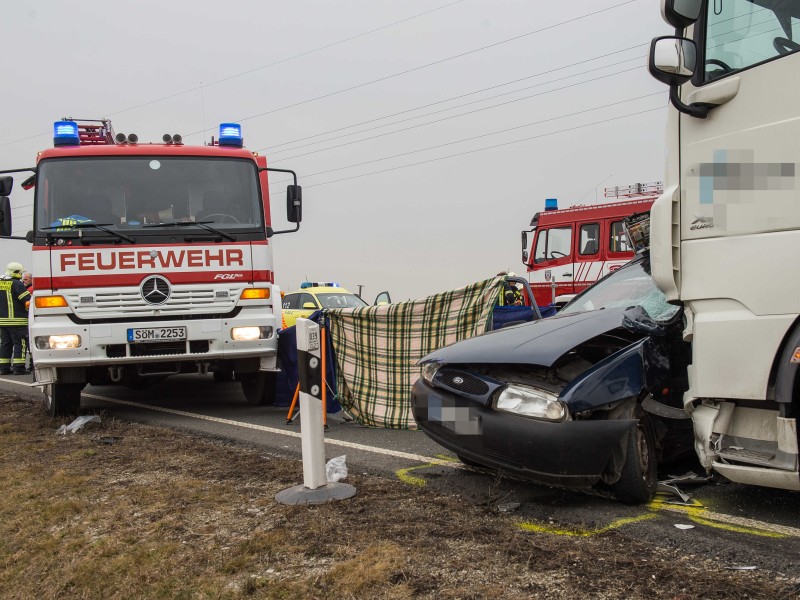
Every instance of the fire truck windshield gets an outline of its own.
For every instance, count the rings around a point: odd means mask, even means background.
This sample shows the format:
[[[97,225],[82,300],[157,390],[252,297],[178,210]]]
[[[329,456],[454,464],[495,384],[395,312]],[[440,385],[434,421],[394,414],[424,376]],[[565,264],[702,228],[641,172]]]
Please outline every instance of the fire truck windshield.
[[[264,222],[256,166],[252,161],[219,157],[124,157],[57,158],[41,161],[37,174],[36,225],[38,229],[66,231],[82,224],[94,223],[116,231],[147,231],[147,235],[171,235],[169,224],[196,221],[210,224],[214,230],[234,232],[264,232]],[[151,227],[163,223],[162,229]]]

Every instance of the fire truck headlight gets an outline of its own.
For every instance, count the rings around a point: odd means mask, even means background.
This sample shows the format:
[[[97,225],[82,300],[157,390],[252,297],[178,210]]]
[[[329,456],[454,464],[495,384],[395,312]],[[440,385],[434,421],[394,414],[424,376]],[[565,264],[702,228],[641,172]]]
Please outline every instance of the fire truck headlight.
[[[71,334],[61,335],[39,336],[35,337],[35,342],[37,349],[43,350],[54,349],[75,349],[81,347],[81,339],[79,335]]]
[[[248,327],[235,327],[231,329],[231,338],[236,341],[252,341],[260,339],[267,339],[273,336],[273,327],[246,326]]]

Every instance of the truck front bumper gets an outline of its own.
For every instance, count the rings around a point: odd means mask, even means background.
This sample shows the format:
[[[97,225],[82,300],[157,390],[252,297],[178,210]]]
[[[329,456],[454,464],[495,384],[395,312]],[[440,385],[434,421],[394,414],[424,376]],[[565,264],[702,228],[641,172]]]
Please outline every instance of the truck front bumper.
[[[271,359],[262,362],[262,370],[274,370],[277,353],[277,331],[279,323],[273,314],[259,311],[256,315],[244,310],[232,318],[167,319],[154,322],[123,322],[76,324],[66,315],[38,316],[30,325],[30,343],[33,359],[37,367],[92,367],[168,361],[204,362],[262,357]],[[186,327],[186,340],[129,343],[128,329],[143,327],[171,328]],[[78,348],[40,349],[42,337],[76,335],[81,338]],[[242,341],[233,339],[231,330],[237,327],[261,327],[269,335],[259,339]]]

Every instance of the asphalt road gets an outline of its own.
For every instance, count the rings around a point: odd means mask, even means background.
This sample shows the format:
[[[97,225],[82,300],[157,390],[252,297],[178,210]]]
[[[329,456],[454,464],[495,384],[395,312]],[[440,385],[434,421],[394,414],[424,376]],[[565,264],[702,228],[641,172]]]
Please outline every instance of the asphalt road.
[[[663,547],[679,548],[682,552],[716,559],[720,569],[754,568],[766,569],[792,577],[800,577],[800,493],[717,482],[694,485],[680,485],[680,489],[692,497],[690,504],[682,504],[676,496],[662,493],[648,506],[624,506],[600,493],[562,490],[500,478],[495,473],[463,467],[454,456],[419,432],[365,428],[338,415],[328,415],[328,427],[325,433],[327,459],[345,454],[350,472],[397,477],[411,486],[430,487],[500,512],[512,512],[524,529],[566,536],[591,536],[615,529]],[[112,417],[167,426],[257,446],[272,459],[301,459],[300,418],[287,425],[287,407],[254,407],[245,403],[237,383],[214,383],[210,376],[175,376],[142,391],[118,387],[87,387],[83,394],[82,414],[99,413]],[[30,377],[0,377],[0,389],[33,398],[42,398],[38,388],[30,387]],[[700,469],[695,462],[690,460],[661,473],[662,478]]]

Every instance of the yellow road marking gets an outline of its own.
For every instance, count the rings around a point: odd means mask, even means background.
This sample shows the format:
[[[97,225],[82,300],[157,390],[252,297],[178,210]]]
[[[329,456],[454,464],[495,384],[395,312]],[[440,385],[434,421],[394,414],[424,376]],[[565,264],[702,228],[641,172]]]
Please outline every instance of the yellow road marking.
[[[626,525],[651,519],[659,516],[654,512],[650,512],[638,516],[618,519],[603,527],[589,530],[581,529],[569,529],[527,521],[522,521],[517,523],[518,527],[526,531],[551,534],[572,537],[592,537],[621,527]]]

